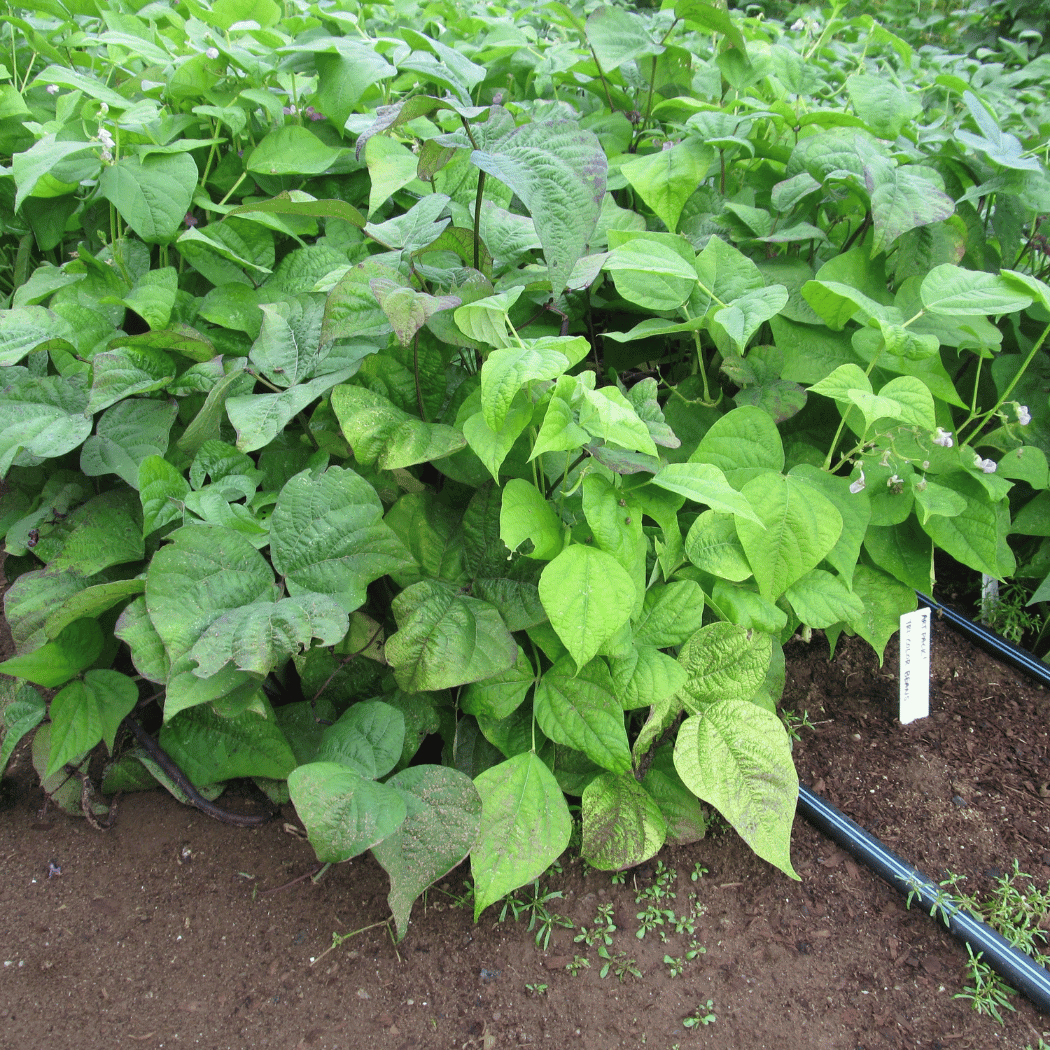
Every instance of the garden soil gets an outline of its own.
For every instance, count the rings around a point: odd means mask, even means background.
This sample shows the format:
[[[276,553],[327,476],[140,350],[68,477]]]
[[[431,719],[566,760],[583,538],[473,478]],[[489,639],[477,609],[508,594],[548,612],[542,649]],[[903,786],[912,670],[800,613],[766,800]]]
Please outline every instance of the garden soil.
[[[548,905],[576,928],[556,928],[545,951],[526,926],[492,907],[474,925],[469,908],[457,906],[468,870],[457,869],[416,905],[408,937],[395,947],[386,931],[386,876],[368,856],[331,868],[316,885],[307,877],[317,866],[292,810],[260,829],[219,824],[158,790],[122,798],[112,827],[102,832],[44,805],[25,746],[19,748],[4,782],[0,815],[0,1046],[7,1050],[146,1050],[163,1047],[402,1050],[505,1047],[824,1050],[1036,1048],[1050,1020],[1018,996],[1001,1026],[957,997],[966,981],[964,946],[799,817],[792,836],[797,882],[754,857],[733,832],[723,830],[687,847],[666,849],[619,884],[574,860],[543,879],[543,888],[563,894]],[[882,665],[863,642],[843,639],[832,662],[824,639],[789,644],[785,706],[810,715],[794,753],[801,778],[930,877],[965,876],[964,889],[983,894],[1016,862],[1044,888],[1050,880],[1050,694],[934,624],[931,717],[903,727],[896,718],[895,641]],[[659,883],[659,863],[677,873],[663,907],[684,915],[695,893],[696,932],[637,935],[638,893]],[[598,950],[574,939],[608,903],[617,929],[608,953],[620,963],[603,978]],[[574,977],[565,967],[578,955],[591,962]],[[663,957],[683,959],[682,972],[673,978]],[[333,948],[333,936],[373,926]],[[692,942],[705,950],[691,961],[684,958]],[[683,1025],[698,1009],[708,1024]]]

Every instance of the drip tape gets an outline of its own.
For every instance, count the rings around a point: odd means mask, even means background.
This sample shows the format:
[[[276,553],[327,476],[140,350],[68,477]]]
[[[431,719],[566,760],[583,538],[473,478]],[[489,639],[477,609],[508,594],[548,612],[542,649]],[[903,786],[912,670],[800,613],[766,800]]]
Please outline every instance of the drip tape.
[[[993,968],[1012,987],[1023,993],[1042,1011],[1050,1014],[1050,972],[1013,946],[997,932],[964,909],[943,889],[884,846],[881,842],[804,785],[799,786],[799,810],[805,818],[849,853],[920,906],[924,911],[943,921],[951,933],[966,943],[973,955]]]
[[[799,784],[798,811],[812,824],[885,881],[908,896],[908,904],[916,903],[928,914],[944,922],[949,931],[966,944],[972,956],[986,963],[1012,987],[1026,996],[1044,1013],[1050,1014],[1050,971],[1013,946],[1001,935],[964,908],[946,891],[888,849],[880,841],[806,786]],[[1050,668],[1026,651],[920,593],[918,599],[940,618],[1005,662],[1050,686]]]
[[[1050,687],[1050,666],[1020,647],[920,592],[916,592],[920,603],[930,608],[937,618],[947,623],[969,639],[1002,661],[1036,678],[1045,686]]]

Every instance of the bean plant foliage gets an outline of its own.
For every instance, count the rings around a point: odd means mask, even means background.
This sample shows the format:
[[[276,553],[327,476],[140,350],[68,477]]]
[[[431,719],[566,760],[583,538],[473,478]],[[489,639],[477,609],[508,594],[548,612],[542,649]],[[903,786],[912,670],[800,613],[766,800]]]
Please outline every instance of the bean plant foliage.
[[[230,779],[251,777],[277,802],[292,801],[320,861],[341,862],[370,850],[391,877],[390,908],[403,937],[415,898],[469,855],[476,913],[536,877],[566,849],[579,807],[582,856],[596,868],[621,869],[703,835],[711,806],[766,860],[794,878],[789,849],[798,782],[777,705],[785,680],[783,644],[797,633],[860,634],[881,656],[901,617],[932,584],[935,551],[994,578],[1048,575],[1047,263],[1046,57],[982,62],[928,46],[920,52],[869,17],[777,24],[687,0],[642,14],[613,4],[413,2],[38,0],[10,11],[0,74],[2,277],[8,306],[0,312],[0,525],[10,586],[4,607],[18,650],[6,664],[1,770],[26,733],[47,794],[72,812],[105,810],[81,785],[96,752],[111,754],[101,793],[175,783],[121,728],[129,715],[159,731],[159,745],[209,799]]]

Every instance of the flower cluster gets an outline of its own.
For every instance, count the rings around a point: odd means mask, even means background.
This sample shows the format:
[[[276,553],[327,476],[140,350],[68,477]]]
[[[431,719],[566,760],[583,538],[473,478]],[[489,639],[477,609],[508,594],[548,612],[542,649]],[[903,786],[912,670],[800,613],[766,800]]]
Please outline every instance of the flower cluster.
[[[115,147],[115,141],[111,132],[104,127],[101,127],[96,138],[102,144],[103,149],[100,155],[102,160],[107,162],[112,161],[113,157],[112,151]]]
[[[319,112],[312,106],[307,106],[301,110],[302,115],[313,121],[320,121],[326,119],[324,114]],[[295,115],[301,111],[294,105],[284,106],[282,111],[284,115]]]
[[[953,448],[955,444],[953,433],[939,426],[928,436],[932,444],[947,449]],[[901,461],[900,455],[894,451],[894,447],[884,447],[876,465],[882,468],[890,468],[891,464],[898,466]],[[899,473],[893,472],[886,482],[887,487],[892,494],[899,494],[903,492],[906,483]],[[997,469],[997,463],[975,454],[974,467],[986,473],[994,473]],[[858,475],[849,485],[849,491],[853,494],[858,494],[866,489],[866,475],[862,466]],[[1026,407],[1014,404],[1017,420],[1025,426],[1031,419]],[[931,458],[913,461],[924,473],[931,469]],[[923,491],[928,483],[924,476],[913,483],[916,491]],[[866,450],[870,452],[874,450],[874,442],[866,446]],[[902,461],[906,463],[913,462],[910,458],[905,457]]]

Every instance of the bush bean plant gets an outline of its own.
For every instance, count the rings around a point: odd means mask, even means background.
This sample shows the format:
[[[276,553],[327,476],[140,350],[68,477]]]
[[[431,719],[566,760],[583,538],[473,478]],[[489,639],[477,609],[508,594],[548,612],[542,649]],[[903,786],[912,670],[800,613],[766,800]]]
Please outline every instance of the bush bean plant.
[[[541,873],[566,847],[578,805],[582,855],[597,868],[620,870],[703,834],[708,805],[788,877],[797,784],[788,735],[775,710],[785,679],[783,644],[797,633],[860,634],[880,654],[941,556],[1000,579],[1049,574],[1048,146],[1050,58],[1017,42],[977,57],[910,43],[873,19],[828,12],[784,24],[688,0],[641,12],[615,4],[289,0],[39,0],[9,8],[0,50],[0,473],[8,619],[18,651],[6,664],[1,770],[27,732],[45,789],[60,806],[104,812],[88,789],[93,755],[114,752],[98,788],[105,793],[171,780],[120,728],[132,712],[203,794],[244,776],[295,807],[321,862],[340,862],[370,849],[391,877],[390,908],[403,937],[416,896],[469,855],[476,913]]]

